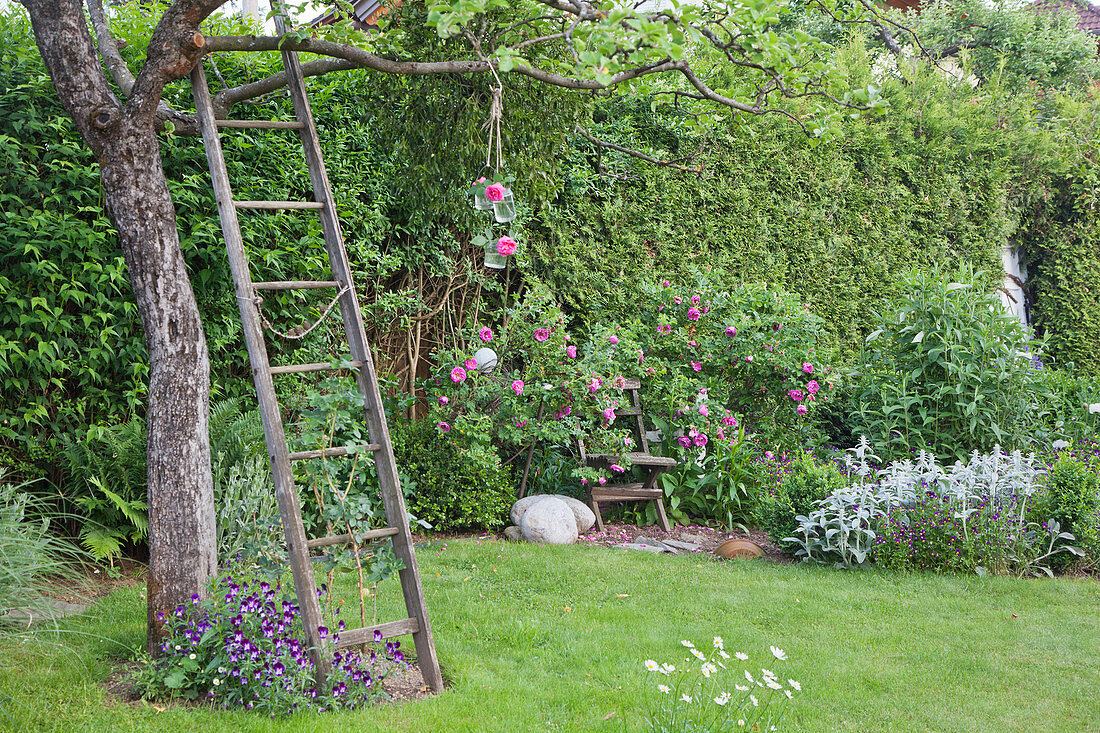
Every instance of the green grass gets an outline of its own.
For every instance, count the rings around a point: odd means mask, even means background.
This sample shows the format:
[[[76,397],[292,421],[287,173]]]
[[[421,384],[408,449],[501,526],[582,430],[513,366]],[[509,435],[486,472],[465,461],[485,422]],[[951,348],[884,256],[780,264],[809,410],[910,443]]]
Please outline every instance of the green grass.
[[[422,548],[418,554],[436,642],[450,688],[432,699],[349,713],[271,721],[249,714],[172,706],[159,712],[152,704],[110,705],[100,683],[143,639],[144,607],[140,588],[119,591],[88,615],[71,621],[58,641],[0,642],[0,725],[19,730],[307,731],[350,730],[417,731],[614,731],[646,729],[645,716],[657,701],[655,674],[644,671],[645,658],[685,665],[681,638],[705,645],[715,633],[724,637],[727,649],[749,652],[754,662],[801,681],[804,692],[792,703],[783,729],[810,731],[1100,731],[1100,582],[1073,579],[1039,580],[846,572],[797,566],[713,561],[704,557],[671,557],[572,546],[554,548],[492,542],[455,541]],[[401,603],[397,582],[389,582],[380,601],[390,620]],[[770,643],[787,650],[789,661],[779,663],[767,653]]]

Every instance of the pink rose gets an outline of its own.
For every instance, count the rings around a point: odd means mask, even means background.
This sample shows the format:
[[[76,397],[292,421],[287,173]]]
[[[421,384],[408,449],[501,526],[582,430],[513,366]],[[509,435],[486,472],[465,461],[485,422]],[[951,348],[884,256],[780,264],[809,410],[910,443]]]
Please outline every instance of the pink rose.
[[[753,357],[752,355],[748,355],[744,357],[744,360],[747,362],[753,362]]]
[[[662,324],[658,326],[658,332],[663,334],[667,334],[671,332],[671,324]]]
[[[793,389],[788,392],[791,399],[796,402],[800,402],[804,398],[804,394],[801,390]]]
[[[479,331],[478,335],[481,341],[486,343],[491,342],[493,338],[493,334],[492,330],[488,327],[482,327]]]
[[[807,383],[806,388],[810,395],[814,395],[821,389],[819,384],[816,380],[812,380]]]
[[[626,385],[626,381],[624,377],[620,375],[614,378],[612,383],[615,388],[620,389],[624,389]]]
[[[581,484],[583,485],[587,485],[589,482],[587,478],[582,478],[581,480]]]
[[[687,316],[689,320],[695,321],[699,320],[700,315],[700,311],[694,307],[690,307],[687,312]]]
[[[701,362],[697,361],[693,361],[690,363],[692,369],[696,372],[700,372],[702,367]]]
[[[698,408],[699,414],[704,417],[709,417],[709,412],[708,407],[704,404],[700,404]]]
[[[514,380],[511,385],[513,389],[517,395],[522,395],[524,390],[524,382],[520,380]]]
[[[607,407],[601,412],[605,420],[607,425],[612,424],[616,418],[614,410],[612,407]]]
[[[639,350],[639,354],[638,358],[639,364],[643,363],[645,354],[643,350]]]
[[[613,335],[609,336],[609,342],[613,345],[615,345],[619,343],[619,339],[616,335]]]
[[[691,438],[686,436],[682,436],[677,440],[682,447],[687,448],[691,447]]]
[[[485,182],[486,180],[487,179],[483,176],[477,179],[475,183],[477,184],[481,184]]]
[[[528,421],[529,420],[525,419],[521,421],[516,421],[514,424],[516,428],[520,428],[521,429],[527,425]]]
[[[691,302],[693,305],[697,305],[700,301],[700,297],[697,293],[691,297]]]
[[[444,406],[450,403],[448,397],[444,396],[440,396],[438,399],[438,403],[440,406]]]
[[[624,473],[625,469],[617,464],[612,464],[608,467],[614,472],[619,473]]]
[[[669,280],[665,280],[662,282],[662,286],[667,288],[668,287],[670,286],[670,282]]]
[[[549,331],[544,328],[540,328],[535,330],[534,334],[534,338],[540,342],[545,342],[549,337]]]
[[[503,200],[505,192],[505,189],[503,185],[499,183],[494,183],[487,186],[485,190],[486,198],[491,201],[497,202]]]
[[[460,366],[456,366],[452,370],[450,374],[452,380],[455,384],[464,382],[467,377],[467,371]]]
[[[732,337],[737,335],[737,330],[734,326],[730,326],[725,329],[725,335]]]
[[[807,405],[803,404],[799,404],[796,409],[797,414],[802,415],[806,415],[808,411]]]
[[[807,374],[812,374],[814,370],[812,363],[806,362],[802,364],[802,371]]]
[[[600,477],[598,480],[598,485],[602,485],[606,484],[607,480],[605,477]]]
[[[451,430],[451,426],[448,423],[440,421],[442,422],[437,423],[437,428],[442,432],[448,432]]]
[[[566,348],[567,356],[571,359],[575,359],[577,356],[577,350],[576,346],[571,345]]]
[[[468,358],[464,363],[465,369],[469,372],[476,370],[478,365],[476,360],[472,358]]]
[[[696,447],[703,447],[707,445],[708,439],[707,435],[703,433],[698,433],[693,437],[693,442]]]
[[[682,298],[679,296],[674,296],[673,300],[674,304],[678,304],[682,303]]]
[[[594,394],[599,388],[601,384],[600,380],[596,378],[592,378],[588,385],[588,390],[590,394]]]
[[[693,348],[697,347],[698,345],[696,341],[692,340],[688,342],[688,345]]]
[[[503,236],[498,239],[497,246],[497,251],[500,256],[510,256],[515,252],[517,245],[516,241],[511,236]]]

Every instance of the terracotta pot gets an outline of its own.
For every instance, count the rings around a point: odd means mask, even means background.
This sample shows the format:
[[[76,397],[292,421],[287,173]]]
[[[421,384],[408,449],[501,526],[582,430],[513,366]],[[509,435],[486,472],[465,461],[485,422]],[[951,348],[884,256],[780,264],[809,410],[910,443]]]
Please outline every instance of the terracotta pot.
[[[763,548],[758,544],[751,540],[742,538],[737,538],[728,540],[720,545],[714,550],[714,554],[725,559],[744,558],[752,559],[763,556],[764,552]]]

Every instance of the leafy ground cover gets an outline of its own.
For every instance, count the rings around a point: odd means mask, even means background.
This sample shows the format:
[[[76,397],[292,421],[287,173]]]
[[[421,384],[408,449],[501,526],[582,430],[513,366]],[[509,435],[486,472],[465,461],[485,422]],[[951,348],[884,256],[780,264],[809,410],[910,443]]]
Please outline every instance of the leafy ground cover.
[[[1091,579],[1020,580],[1010,578],[857,572],[755,562],[718,562],[704,556],[658,556],[592,547],[541,547],[490,540],[452,540],[423,545],[418,555],[448,689],[437,697],[361,711],[270,720],[254,714],[123,700],[103,683],[125,663],[145,637],[142,587],[120,587],[85,616],[61,622],[60,631],[0,640],[0,727],[27,730],[249,730],[612,731],[649,729],[645,719],[662,702],[646,658],[690,666],[681,639],[704,641],[722,635],[726,649],[751,655],[746,665],[765,666],[800,682],[804,691],[791,702],[784,730],[897,731],[1100,730],[1100,701],[1094,690],[1100,670],[1100,584]],[[401,604],[399,588],[392,582],[380,588],[380,612],[394,619]],[[786,650],[788,661],[777,661],[768,651],[770,644]]]

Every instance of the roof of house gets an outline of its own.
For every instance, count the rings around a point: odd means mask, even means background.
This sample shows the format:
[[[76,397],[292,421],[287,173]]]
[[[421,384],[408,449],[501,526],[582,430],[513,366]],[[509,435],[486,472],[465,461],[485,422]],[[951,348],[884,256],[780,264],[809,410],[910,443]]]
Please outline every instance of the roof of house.
[[[1029,7],[1037,11],[1052,13],[1061,10],[1071,10],[1075,12],[1078,18],[1077,27],[1082,30],[1094,35],[1100,35],[1100,11],[1087,2],[1077,2],[1073,0],[1036,0]]]

